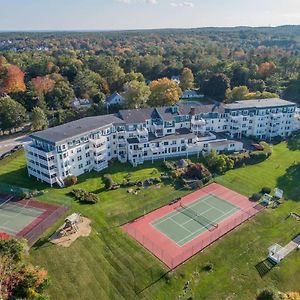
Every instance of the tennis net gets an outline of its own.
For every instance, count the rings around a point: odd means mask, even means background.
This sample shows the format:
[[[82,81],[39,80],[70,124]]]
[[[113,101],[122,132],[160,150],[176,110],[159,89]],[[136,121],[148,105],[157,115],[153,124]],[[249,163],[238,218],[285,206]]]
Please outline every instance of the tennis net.
[[[213,227],[214,228],[218,228],[218,224],[210,220],[192,209],[180,203],[181,210],[180,211],[197,222],[209,229]]]

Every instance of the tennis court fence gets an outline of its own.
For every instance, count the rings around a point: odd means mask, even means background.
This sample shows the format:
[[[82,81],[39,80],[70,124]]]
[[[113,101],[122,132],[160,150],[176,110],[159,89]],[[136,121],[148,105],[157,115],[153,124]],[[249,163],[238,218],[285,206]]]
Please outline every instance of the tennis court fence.
[[[190,246],[188,244],[183,246],[184,250],[180,255],[172,255],[168,249],[163,244],[159,244],[150,236],[145,234],[140,230],[134,227],[128,227],[126,231],[147,249],[164,263],[171,269],[175,268],[214,242],[234,229],[254,216],[265,208],[259,204],[255,206],[246,210],[240,211],[239,215],[234,218],[230,219],[230,223],[227,222],[225,225],[220,225],[213,231],[211,231],[208,237],[203,237],[203,239],[196,239],[192,242]]]
[[[18,198],[26,198],[35,197],[40,195],[44,193],[41,191],[33,190],[16,186],[1,182],[0,183],[0,193],[3,194],[7,194],[12,195]]]
[[[69,208],[66,206],[58,206],[55,210],[51,211],[48,215],[39,222],[29,229],[21,236],[26,239],[30,247],[42,236],[47,229],[48,229],[57,221],[67,212]]]

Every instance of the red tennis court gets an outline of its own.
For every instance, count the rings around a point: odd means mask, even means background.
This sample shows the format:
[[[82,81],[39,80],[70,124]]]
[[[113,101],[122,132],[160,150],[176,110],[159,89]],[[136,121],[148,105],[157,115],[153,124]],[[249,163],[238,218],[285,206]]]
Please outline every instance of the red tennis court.
[[[123,229],[170,268],[173,269],[235,228],[264,209],[264,207],[248,200],[248,198],[221,185],[213,183],[182,198],[178,201],[165,206],[124,225]]]

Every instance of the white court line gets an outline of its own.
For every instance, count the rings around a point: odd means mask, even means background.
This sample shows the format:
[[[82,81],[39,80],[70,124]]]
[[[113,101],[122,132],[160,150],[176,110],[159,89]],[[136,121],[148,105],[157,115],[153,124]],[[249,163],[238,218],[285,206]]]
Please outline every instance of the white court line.
[[[169,219],[172,219],[173,217],[178,215],[182,213],[183,212],[181,212],[177,210],[177,212],[172,212],[170,214],[169,212],[170,216],[166,218],[163,217],[158,221],[157,222],[155,221],[151,223],[155,226],[160,224]],[[194,206],[200,201],[202,201],[201,198],[194,201],[194,202],[189,205],[190,204],[185,204],[190,208]],[[207,196],[209,196],[208,194]]]
[[[195,238],[196,238],[199,236],[198,233],[200,233],[200,231],[204,228],[206,228],[205,226],[202,226],[202,228],[200,228],[188,236],[181,240],[175,243],[179,243],[185,240],[194,234],[197,234],[197,236]],[[231,214],[232,211],[236,210],[236,208],[233,208],[233,209],[222,215],[216,219],[211,222],[215,222],[214,223],[216,222],[222,218],[223,218],[227,215]],[[193,240],[194,238],[193,239],[192,239],[186,242],[189,242]],[[207,229],[204,231],[209,230]]]
[[[170,219],[171,221],[186,231],[190,232],[191,233],[193,232],[191,231],[187,228],[184,227],[180,224],[175,221],[176,220]]]
[[[209,195],[213,198],[212,199],[216,198],[221,201],[229,204],[231,208],[232,207],[238,208],[240,209],[239,207],[218,197],[219,196]],[[219,212],[224,213],[224,211],[219,209],[219,208],[216,207],[212,204],[207,203],[206,200],[208,199],[205,199],[204,202],[208,205],[214,208],[219,211]]]

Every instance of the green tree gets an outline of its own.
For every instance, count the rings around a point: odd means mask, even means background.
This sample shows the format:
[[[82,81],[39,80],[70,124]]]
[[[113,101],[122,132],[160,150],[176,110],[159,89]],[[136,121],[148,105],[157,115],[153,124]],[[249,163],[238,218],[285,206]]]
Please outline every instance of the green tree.
[[[126,74],[125,75],[124,79],[125,83],[129,82],[134,81],[144,82],[145,80],[145,79],[142,73],[138,72],[130,71],[132,72],[130,72]]]
[[[194,86],[194,76],[192,70],[188,68],[184,68],[180,77],[180,86],[183,91],[192,89]]]
[[[0,126],[3,131],[7,130],[11,131],[12,129],[17,128],[23,124],[26,120],[26,110],[21,104],[14,100],[9,97],[2,97],[4,98],[0,98]]]
[[[125,99],[126,103],[125,102],[126,107],[131,108],[138,108],[146,106],[146,104],[148,100],[151,93],[150,90],[149,86],[147,86],[144,82],[140,82],[136,80],[135,80],[125,84],[124,90],[125,88],[125,91],[123,95]]]
[[[94,57],[90,58],[89,62],[89,66],[91,70],[99,74],[104,78],[106,79],[111,89],[113,90],[117,89],[118,90],[122,88],[124,81],[125,75],[124,70],[120,67],[118,62],[116,61],[111,57],[105,56],[107,57]]]
[[[226,94],[227,102],[239,100],[241,100],[245,99],[246,95],[249,94],[249,90],[247,86],[237,86],[239,87],[235,87],[231,90],[229,89]]]
[[[32,122],[31,127],[33,131],[43,130],[44,129],[48,127],[48,120],[46,115],[42,109],[38,107],[35,107],[32,112],[31,121]]]
[[[149,104],[152,106],[162,106],[173,105],[179,102],[182,92],[179,86],[173,81],[167,78],[163,78],[151,82],[150,87],[151,94],[149,100]]]
[[[46,94],[46,101],[48,105],[48,107],[56,109],[62,108],[66,108],[70,107],[71,101],[74,97],[74,92],[68,82],[64,80],[59,80],[61,81],[56,82],[53,89],[50,93]]]
[[[239,65],[237,65],[233,70],[231,80],[231,86],[235,87],[238,86],[242,86],[246,85],[250,76],[250,71],[247,67]]]
[[[266,87],[266,86],[265,82],[261,79],[249,79],[247,85],[249,88],[251,92],[255,92],[257,91],[261,92],[265,91]]]
[[[228,77],[224,74],[218,74],[213,76],[210,79],[204,83],[203,88],[202,90],[205,95],[219,101],[224,101],[226,97],[226,92],[230,87],[230,81]]]
[[[107,93],[108,91],[107,83],[106,82],[100,75],[95,72],[89,70],[85,70],[83,71],[78,73],[75,78],[74,83],[74,88],[76,96],[82,98],[91,99],[92,97],[100,92]]]

